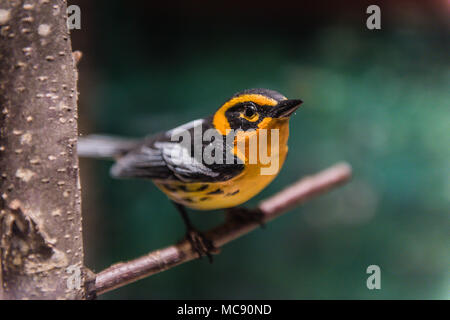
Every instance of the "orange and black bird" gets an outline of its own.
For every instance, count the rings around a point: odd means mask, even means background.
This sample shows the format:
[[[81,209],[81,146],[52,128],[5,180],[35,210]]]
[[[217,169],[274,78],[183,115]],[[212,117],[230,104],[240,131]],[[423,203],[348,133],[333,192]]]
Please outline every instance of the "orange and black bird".
[[[213,115],[194,121],[173,129],[137,140],[101,135],[92,135],[80,138],[78,144],[78,154],[85,157],[112,158],[115,162],[111,169],[111,175],[116,178],[133,178],[150,179],[175,204],[183,219],[187,229],[187,237],[193,248],[201,256],[205,254],[211,257],[209,253],[214,249],[211,242],[191,224],[186,209],[209,210],[235,207],[254,197],[270,183],[278,174],[285,160],[288,151],[289,121],[290,117],[303,101],[292,100],[275,91],[266,89],[250,89],[235,94],[222,105]],[[272,164],[257,157],[252,157],[252,152],[260,154],[263,147],[272,160],[277,162],[276,169],[262,174],[262,170],[269,168]],[[249,141],[256,136],[256,148],[251,148]],[[273,136],[277,139],[275,147],[270,143]],[[204,156],[209,149],[213,159]],[[259,137],[263,131],[266,135],[265,140]],[[173,138],[183,136],[182,140]],[[205,140],[206,135],[211,138]]]

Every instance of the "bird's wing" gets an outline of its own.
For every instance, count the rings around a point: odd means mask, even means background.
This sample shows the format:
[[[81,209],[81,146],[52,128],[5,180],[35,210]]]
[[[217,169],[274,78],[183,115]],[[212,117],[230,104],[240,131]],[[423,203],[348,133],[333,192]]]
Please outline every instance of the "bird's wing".
[[[141,144],[118,159],[111,170],[111,174],[116,177],[127,178],[138,178],[161,179],[177,180],[187,182],[206,182],[222,180],[226,180],[243,170],[243,165],[208,165],[203,162],[201,157],[194,157],[193,142],[194,130],[197,126],[201,126],[203,131],[208,128],[208,124],[203,120],[195,120],[157,136],[148,138]],[[189,133],[190,140],[184,141],[184,138],[179,141],[174,136],[182,137],[184,133]]]
[[[191,154],[191,150],[185,148],[182,144],[174,142],[156,142],[155,146],[161,150],[162,157],[166,164],[175,177],[182,181],[187,181],[185,182],[194,181],[198,182],[201,181],[214,181],[217,176],[221,173],[213,171],[213,170],[202,163],[201,159],[199,160]]]
[[[170,179],[173,175],[163,159],[161,150],[148,147],[142,144],[138,147],[133,149],[123,156],[118,159],[111,169],[111,175],[114,177],[123,178],[127,178]]]

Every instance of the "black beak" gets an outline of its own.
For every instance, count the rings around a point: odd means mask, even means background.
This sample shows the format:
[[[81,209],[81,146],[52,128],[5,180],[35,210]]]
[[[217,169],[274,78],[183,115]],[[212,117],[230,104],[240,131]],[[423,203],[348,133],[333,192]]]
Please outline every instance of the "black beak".
[[[298,108],[303,102],[302,100],[294,99],[293,100],[287,99],[289,100],[284,100],[278,103],[276,107],[275,108],[274,117],[277,118],[289,117],[294,112],[298,109]]]

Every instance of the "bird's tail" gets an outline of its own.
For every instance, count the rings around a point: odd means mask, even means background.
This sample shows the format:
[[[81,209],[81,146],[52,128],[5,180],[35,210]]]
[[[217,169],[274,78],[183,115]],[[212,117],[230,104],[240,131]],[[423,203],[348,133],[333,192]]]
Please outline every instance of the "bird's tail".
[[[89,136],[79,137],[78,139],[77,152],[79,157],[97,158],[101,158],[105,159],[117,157],[125,153],[137,145],[138,141],[136,140],[112,136],[102,135],[87,135]]]

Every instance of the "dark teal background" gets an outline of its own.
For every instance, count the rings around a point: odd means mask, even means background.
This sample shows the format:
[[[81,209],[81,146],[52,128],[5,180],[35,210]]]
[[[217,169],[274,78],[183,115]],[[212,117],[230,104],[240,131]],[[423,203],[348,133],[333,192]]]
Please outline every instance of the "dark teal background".
[[[211,265],[204,259],[186,264],[106,294],[101,298],[190,299],[215,298],[236,299],[381,299],[448,299],[450,286],[449,221],[450,184],[449,152],[450,92],[449,24],[450,6],[447,1],[413,1],[381,2],[382,30],[370,31],[365,27],[367,3],[359,1],[289,2],[172,2],[164,3],[116,1],[68,1],[81,7],[83,29],[72,31],[73,47],[85,53],[80,65],[80,132],[140,136],[166,129],[212,113],[231,95],[246,88],[261,87],[277,90],[289,97],[302,99],[305,103],[292,119],[288,159],[278,178],[266,189],[246,205],[251,206],[305,175],[314,173],[344,159],[354,167],[354,178],[349,184],[302,206],[270,224],[226,246]],[[147,181],[112,180],[107,174],[111,163],[82,160],[83,203],[87,264],[97,272],[115,262],[133,258],[181,239],[185,229],[176,211],[163,194]],[[366,288],[366,268],[373,264],[381,266],[381,290],[371,291]],[[221,221],[221,213],[191,213],[196,225],[205,229]]]

